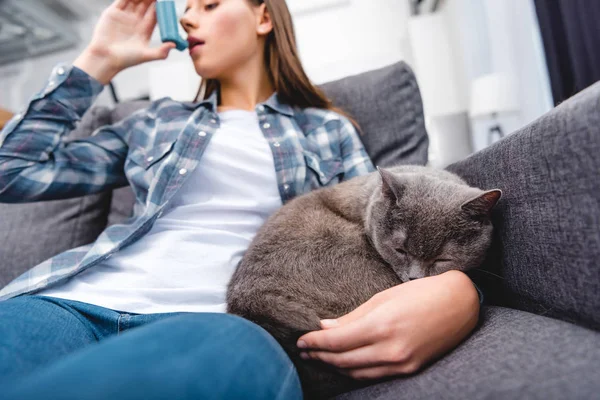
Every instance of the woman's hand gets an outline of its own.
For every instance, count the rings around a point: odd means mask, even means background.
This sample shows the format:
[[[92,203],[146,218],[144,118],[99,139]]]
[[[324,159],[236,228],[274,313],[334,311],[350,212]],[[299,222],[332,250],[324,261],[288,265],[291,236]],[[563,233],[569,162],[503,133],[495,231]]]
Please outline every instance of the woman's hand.
[[[302,349],[302,341],[306,343],[306,358],[317,359],[338,367],[340,371],[357,379],[375,379],[393,375],[414,373],[426,364],[441,356],[458,345],[476,326],[479,313],[478,294],[472,282],[463,272],[450,271],[437,276],[424,278],[408,282],[379,293],[350,313],[335,320],[325,320],[321,322],[323,330],[310,332],[299,338],[298,345]]]
[[[85,50],[73,64],[106,85],[119,72],[129,67],[145,62],[167,58],[170,50],[176,46],[172,43],[167,43],[157,48],[149,47],[150,38],[156,25],[155,0],[116,0],[108,8],[104,10],[95,28],[91,42]]]

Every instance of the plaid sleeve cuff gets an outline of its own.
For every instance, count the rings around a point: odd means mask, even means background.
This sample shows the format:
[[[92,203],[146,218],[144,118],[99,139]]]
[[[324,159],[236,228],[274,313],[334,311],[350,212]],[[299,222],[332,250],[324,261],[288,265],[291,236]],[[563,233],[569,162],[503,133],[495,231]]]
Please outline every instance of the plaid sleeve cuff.
[[[97,97],[103,90],[104,86],[95,79],[82,70],[72,65],[61,63],[54,68],[44,88],[38,95],[40,99],[47,96],[60,101],[68,101],[71,108],[79,118],[91,107]]]

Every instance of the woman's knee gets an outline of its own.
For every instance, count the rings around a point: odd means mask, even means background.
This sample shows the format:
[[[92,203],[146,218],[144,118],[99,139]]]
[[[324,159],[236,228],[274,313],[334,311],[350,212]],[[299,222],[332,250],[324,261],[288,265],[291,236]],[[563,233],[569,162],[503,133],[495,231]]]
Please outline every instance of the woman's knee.
[[[172,345],[170,353],[163,358],[163,363],[173,361],[173,365],[187,365],[187,370],[176,374],[184,386],[188,378],[194,381],[201,380],[193,384],[200,395],[208,390],[220,393],[222,398],[231,398],[298,399],[302,398],[299,379],[295,367],[283,349],[267,331],[248,320],[229,314],[205,313],[192,313],[176,316],[154,323],[155,335],[165,333]],[[175,349],[181,350],[180,355],[176,355]],[[168,370],[173,371],[175,366],[171,366]],[[246,397],[253,392],[254,396]]]

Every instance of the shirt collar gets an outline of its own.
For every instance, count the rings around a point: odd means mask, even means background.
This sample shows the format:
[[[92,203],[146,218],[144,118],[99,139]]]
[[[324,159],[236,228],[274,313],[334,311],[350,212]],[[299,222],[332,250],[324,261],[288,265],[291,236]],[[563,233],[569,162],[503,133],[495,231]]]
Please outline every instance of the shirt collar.
[[[281,102],[277,92],[274,92],[266,101],[260,103],[282,114],[292,117],[294,114],[293,108],[289,104]]]
[[[260,103],[256,106],[263,105],[272,109],[277,112],[291,117],[294,115],[294,111],[292,107],[288,104],[281,102],[277,93],[278,92],[274,92],[268,99]],[[214,112],[216,112],[218,104],[218,89],[212,92],[207,99],[201,101],[197,103],[188,102],[182,103],[187,107],[192,109],[196,109],[202,106]]]
[[[182,104],[186,107],[190,109],[195,110],[202,106],[212,111],[216,111],[218,103],[217,90],[214,90],[208,98],[199,102],[183,102]]]

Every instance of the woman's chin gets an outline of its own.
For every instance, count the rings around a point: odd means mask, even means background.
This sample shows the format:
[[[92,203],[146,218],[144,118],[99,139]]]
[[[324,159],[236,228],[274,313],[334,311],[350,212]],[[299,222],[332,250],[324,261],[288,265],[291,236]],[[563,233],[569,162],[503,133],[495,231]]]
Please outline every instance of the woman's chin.
[[[196,73],[203,79],[213,79],[218,75],[215,70],[214,68],[209,68],[204,65],[201,65],[197,62],[195,62],[194,65]]]

